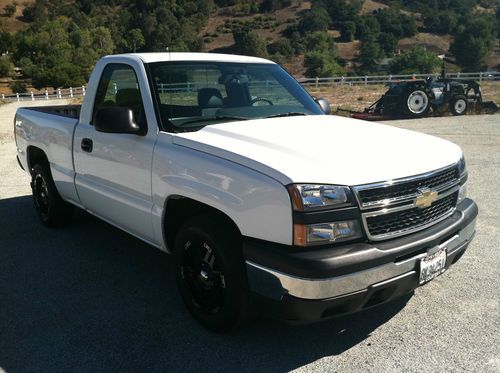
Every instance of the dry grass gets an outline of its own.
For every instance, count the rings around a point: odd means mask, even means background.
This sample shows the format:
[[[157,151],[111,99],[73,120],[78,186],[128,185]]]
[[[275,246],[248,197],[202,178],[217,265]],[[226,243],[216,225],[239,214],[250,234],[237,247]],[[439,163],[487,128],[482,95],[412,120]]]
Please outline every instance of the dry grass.
[[[373,11],[380,9],[388,8],[388,6],[382,3],[370,0],[367,0],[365,1],[364,2],[361,10],[361,14],[369,14],[373,13]]]
[[[439,35],[427,33],[417,33],[416,35],[410,38],[406,38],[402,39],[398,42],[398,48],[403,50],[407,50],[414,45],[419,45],[425,48],[429,51],[440,54],[445,54],[449,49],[452,39],[452,35]]]
[[[17,1],[17,6],[16,13],[11,17],[7,17],[1,16],[0,22],[3,24],[6,31],[13,32],[26,28],[28,25],[28,23],[22,21],[22,12],[25,3],[32,3],[36,0],[28,0],[26,1]],[[12,4],[15,0],[0,0],[0,14],[3,14],[3,10],[5,6]]]
[[[277,10],[269,14],[258,14],[238,17],[225,15],[224,13],[233,7],[227,7],[223,9],[219,9],[210,16],[207,24],[200,33],[200,35],[218,35],[209,42],[204,46],[207,51],[212,51],[227,48],[234,44],[234,40],[231,33],[225,33],[217,32],[217,28],[225,23],[225,21],[232,20],[243,22],[252,20],[257,17],[268,16],[272,16],[278,26],[273,29],[255,29],[256,32],[265,39],[271,42],[281,38],[281,33],[288,25],[291,22],[298,19],[301,13],[311,7],[311,0],[307,0],[299,2],[295,5]]]

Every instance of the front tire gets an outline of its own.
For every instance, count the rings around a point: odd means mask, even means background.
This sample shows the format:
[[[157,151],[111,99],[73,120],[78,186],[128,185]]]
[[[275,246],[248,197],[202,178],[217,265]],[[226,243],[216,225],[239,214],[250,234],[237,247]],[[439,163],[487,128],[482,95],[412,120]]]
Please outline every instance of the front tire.
[[[245,267],[241,249],[241,241],[236,233],[221,219],[207,215],[193,218],[182,227],[177,235],[175,242],[174,254],[176,275],[179,291],[186,306],[195,319],[207,328],[216,332],[228,332],[246,320],[249,307],[248,288]]]
[[[31,185],[34,204],[38,215],[40,219],[46,226],[53,227],[64,225],[70,221],[73,213],[73,206],[63,200],[58,192],[51,175],[49,163],[46,161],[41,161],[33,166],[32,171],[32,180]]]
[[[460,95],[453,98],[450,103],[450,109],[451,113],[455,116],[458,116],[465,115],[468,109],[468,102],[465,96],[461,95]]]

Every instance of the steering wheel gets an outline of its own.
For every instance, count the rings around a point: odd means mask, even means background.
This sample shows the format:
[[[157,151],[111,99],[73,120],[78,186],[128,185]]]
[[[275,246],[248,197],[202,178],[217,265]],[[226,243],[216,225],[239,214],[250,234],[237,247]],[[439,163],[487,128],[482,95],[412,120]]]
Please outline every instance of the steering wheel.
[[[265,102],[272,106],[273,105],[274,105],[272,101],[271,100],[259,97],[254,97],[256,98],[251,99],[250,104],[253,106],[255,103],[260,102]]]

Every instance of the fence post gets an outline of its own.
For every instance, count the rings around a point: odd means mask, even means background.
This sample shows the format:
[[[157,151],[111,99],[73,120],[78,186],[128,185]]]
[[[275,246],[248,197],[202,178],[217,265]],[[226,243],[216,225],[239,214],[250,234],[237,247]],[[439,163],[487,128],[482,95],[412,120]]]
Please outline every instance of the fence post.
[[[319,79],[317,76],[315,79],[315,88],[318,89],[319,87]]]
[[[341,85],[344,85],[345,81],[345,77],[343,75],[341,78]]]
[[[5,99],[5,95],[2,93],[1,95],[2,99]]]
[[[460,78],[460,72],[457,72],[457,78]]]
[[[16,97],[18,102],[20,101],[19,93],[16,93]]]
[[[31,100],[34,101],[35,100],[33,91],[31,91]]]
[[[61,91],[61,90],[59,87],[57,90],[57,98],[60,99],[62,98]]]
[[[391,81],[392,81],[392,75],[391,73],[388,77],[388,80]]]
[[[84,97],[86,92],[85,91],[85,86],[82,86],[82,97]]]
[[[368,80],[368,78],[365,74],[364,79],[364,85],[367,86]]]
[[[70,97],[73,98],[73,88],[71,87],[69,88],[70,92]]]
[[[479,74],[479,81],[482,82],[483,73],[481,71]]]
[[[49,98],[48,91],[49,90],[45,89],[45,97],[47,101]]]

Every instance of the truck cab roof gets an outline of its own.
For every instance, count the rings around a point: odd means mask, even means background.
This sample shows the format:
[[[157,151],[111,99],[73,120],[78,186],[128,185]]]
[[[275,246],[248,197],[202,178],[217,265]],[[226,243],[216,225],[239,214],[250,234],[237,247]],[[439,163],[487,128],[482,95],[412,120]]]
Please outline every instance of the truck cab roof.
[[[223,62],[246,63],[261,63],[274,64],[274,62],[266,59],[255,57],[229,54],[207,53],[176,52],[175,52],[160,52],[156,53],[134,53],[109,56],[114,58],[119,57],[139,58],[145,63],[163,62],[170,61],[206,61]]]

